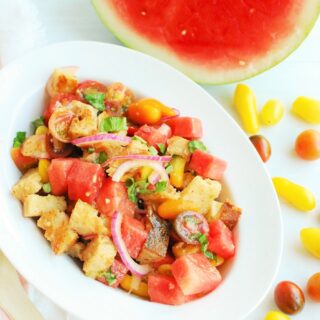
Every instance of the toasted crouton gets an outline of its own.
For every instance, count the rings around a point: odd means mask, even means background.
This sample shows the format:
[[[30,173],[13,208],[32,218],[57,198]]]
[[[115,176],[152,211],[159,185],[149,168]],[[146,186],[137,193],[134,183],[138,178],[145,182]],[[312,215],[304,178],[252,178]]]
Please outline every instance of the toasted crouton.
[[[221,185],[218,181],[214,181],[209,179],[204,179],[200,176],[196,176],[181,193],[181,199],[186,200],[192,201],[195,203],[199,204],[200,211],[198,212],[205,213],[209,211],[212,201],[218,197],[220,193],[221,189]]]
[[[211,204],[210,208],[206,215],[206,218],[209,223],[220,218],[220,214],[219,213],[221,208],[223,204],[222,202],[217,201],[213,200]]]
[[[112,242],[108,236],[102,235],[98,235],[88,244],[86,248],[82,253],[82,257],[84,261],[83,268],[86,275],[92,278],[96,278],[100,272],[107,270],[112,264],[117,253],[115,248]]]
[[[77,84],[77,79],[74,74],[75,71],[74,71],[72,67],[68,68],[55,69],[53,73],[48,81],[47,86],[47,90],[50,97],[54,97],[58,94],[65,93],[72,93],[76,90]]]
[[[45,238],[51,242],[51,247],[55,254],[61,254],[65,252],[72,246],[76,243],[78,237],[77,233],[72,230],[69,225],[69,218],[66,213],[56,210],[52,210],[54,211],[47,212],[41,215],[41,216],[37,222],[37,225],[41,228],[45,230],[45,235],[44,233]]]
[[[84,236],[103,233],[104,234],[110,234],[110,231],[106,227],[105,223],[102,219],[98,217],[98,211],[93,207],[87,203],[80,200],[78,200],[72,212],[70,219],[70,227],[80,235]]]
[[[23,212],[25,217],[35,217],[39,216],[43,213],[49,212],[55,209],[59,211],[64,211],[67,209],[67,205],[64,197],[57,197],[52,195],[42,196],[34,194],[30,195],[28,195],[25,199],[23,203]]]
[[[140,194],[140,196],[146,203],[150,202],[154,202],[159,203],[163,202],[167,200],[175,200],[179,198],[179,192],[175,191],[177,190],[169,184],[166,190],[161,192],[156,192],[149,194]]]
[[[34,194],[41,190],[41,189],[43,185],[41,181],[41,177],[39,173],[37,168],[35,168],[27,171],[22,177],[14,186],[12,189],[12,193],[14,197],[22,201],[29,195]]]
[[[180,156],[185,159],[188,160],[190,159],[191,152],[189,150],[188,145],[189,141],[188,140],[178,136],[172,136],[168,141],[167,153],[171,155],[175,155]]]
[[[74,258],[78,258],[78,259],[82,260],[82,252],[85,248],[86,247],[84,243],[81,242],[77,242],[71,246],[66,253],[72,257]]]

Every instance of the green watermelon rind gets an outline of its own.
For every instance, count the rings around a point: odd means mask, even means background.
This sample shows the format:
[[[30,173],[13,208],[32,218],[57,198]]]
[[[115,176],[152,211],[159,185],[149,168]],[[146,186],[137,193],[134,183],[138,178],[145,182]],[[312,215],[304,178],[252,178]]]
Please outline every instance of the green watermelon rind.
[[[112,18],[115,21],[119,20],[115,14],[111,19],[110,16],[112,10],[111,6],[107,5],[108,0],[91,0],[92,3],[99,17],[103,23],[117,39],[129,48],[135,49],[151,55],[172,65],[200,84],[226,84],[246,80],[262,73],[274,67],[291,55],[303,42],[309,34],[314,26],[320,13],[320,0],[306,0],[305,9],[308,5],[310,8],[306,12],[305,16],[299,17],[302,22],[299,26],[301,31],[300,37],[291,43],[287,38],[286,45],[278,49],[274,50],[274,59],[269,63],[265,63],[263,67],[259,68],[260,63],[255,65],[259,66],[251,72],[243,68],[239,73],[238,69],[219,71],[220,76],[213,76],[214,70],[208,71],[200,67],[195,67],[191,73],[189,67],[190,63],[186,63],[179,61],[178,57],[175,57],[173,53],[160,45],[150,45],[150,41],[145,39],[139,34],[133,30],[128,26],[121,22],[109,23]],[[138,41],[132,40],[136,37],[140,37]],[[125,37],[124,33],[132,33]],[[125,32],[118,32],[122,28]],[[106,18],[108,14],[110,19]],[[245,70],[247,72],[240,72]]]

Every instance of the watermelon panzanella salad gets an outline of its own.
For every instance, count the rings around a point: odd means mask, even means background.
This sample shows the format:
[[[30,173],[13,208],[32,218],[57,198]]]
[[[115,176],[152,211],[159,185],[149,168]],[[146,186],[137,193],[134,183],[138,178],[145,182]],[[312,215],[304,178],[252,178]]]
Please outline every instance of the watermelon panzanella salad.
[[[17,132],[11,151],[13,161],[23,174],[12,190],[13,195],[23,203],[23,216],[35,219],[38,227],[43,231],[55,254],[67,254],[81,261],[85,275],[114,288],[120,287],[124,290],[155,302],[173,305],[181,304],[198,298],[217,288],[223,279],[218,268],[235,254],[234,230],[242,211],[229,201],[218,201],[223,175],[227,166],[226,162],[210,154],[202,140],[202,125],[199,119],[180,115],[177,109],[171,108],[152,98],[136,99],[131,91],[121,83],[104,84],[93,80],[79,82],[75,76],[76,68],[61,68],[54,71],[47,83],[46,90],[51,102],[46,105],[42,117],[33,121],[34,133],[28,137],[25,132]]]

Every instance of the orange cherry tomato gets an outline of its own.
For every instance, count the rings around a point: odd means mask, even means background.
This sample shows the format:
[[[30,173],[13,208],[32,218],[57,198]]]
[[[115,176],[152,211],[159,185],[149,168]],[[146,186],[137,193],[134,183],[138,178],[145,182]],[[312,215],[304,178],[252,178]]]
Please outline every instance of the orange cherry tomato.
[[[139,104],[143,104],[159,109],[161,113],[162,117],[167,117],[176,116],[177,114],[177,112],[173,109],[166,106],[156,99],[146,98],[138,101]]]
[[[299,157],[300,157],[305,160],[315,160],[320,158],[320,133],[319,131],[310,129],[311,130],[306,130],[299,134],[297,138],[296,139],[295,146],[295,150]]]
[[[266,138],[261,135],[255,135],[250,137],[250,140],[256,149],[260,156],[263,162],[267,162],[271,155],[271,146],[269,142]]]
[[[307,286],[307,291],[309,296],[312,300],[316,302],[320,302],[320,271],[319,273],[315,273],[308,281]]]
[[[129,105],[127,112],[127,115],[130,121],[141,125],[145,124],[149,124],[152,125],[158,123],[162,116],[161,111],[153,106],[137,102]]]
[[[275,302],[279,309],[283,312],[291,315],[296,314],[302,310],[305,302],[305,298],[303,292],[299,286],[292,282],[288,281],[281,281],[276,287],[274,292],[274,296]]]

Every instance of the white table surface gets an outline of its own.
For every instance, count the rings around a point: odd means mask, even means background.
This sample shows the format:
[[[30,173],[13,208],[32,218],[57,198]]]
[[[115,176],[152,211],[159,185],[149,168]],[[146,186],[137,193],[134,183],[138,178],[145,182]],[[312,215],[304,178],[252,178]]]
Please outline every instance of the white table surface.
[[[260,108],[268,98],[279,98],[286,104],[286,113],[281,123],[274,127],[268,128],[262,128],[260,133],[266,136],[271,143],[273,154],[267,165],[272,176],[283,176],[302,184],[313,190],[319,202],[320,198],[320,160],[312,162],[307,162],[300,160],[294,155],[293,148],[295,138],[299,132],[312,126],[293,117],[289,111],[293,100],[300,95],[312,96],[320,100],[320,19],[316,26],[302,46],[285,61],[278,66],[246,82],[255,90]],[[51,43],[70,40],[94,40],[120,44],[102,24],[88,0],[32,0],[39,10],[39,17],[45,29],[46,42]],[[309,276],[316,272],[320,272],[320,262],[303,250],[299,238],[300,228],[311,226],[320,226],[320,205],[311,213],[302,213],[295,210],[284,203],[281,203],[284,226],[284,252],[281,267],[276,282],[283,280],[291,280],[304,287]],[[205,86],[205,89],[217,99],[236,119],[237,117],[230,106],[235,84],[218,86]],[[320,304],[313,303],[306,297],[307,302],[302,313],[292,318],[298,320],[320,320]],[[268,310],[276,308],[273,302],[273,290],[271,290],[263,302],[247,319],[252,320],[263,319],[265,314]],[[36,303],[42,311],[44,301],[37,296]],[[48,310],[45,319],[53,319]],[[67,318],[60,311],[61,319]],[[270,230],[270,238],[272,235],[272,230]],[[245,287],[242,293],[245,294]],[[55,315],[55,320],[59,320]]]

